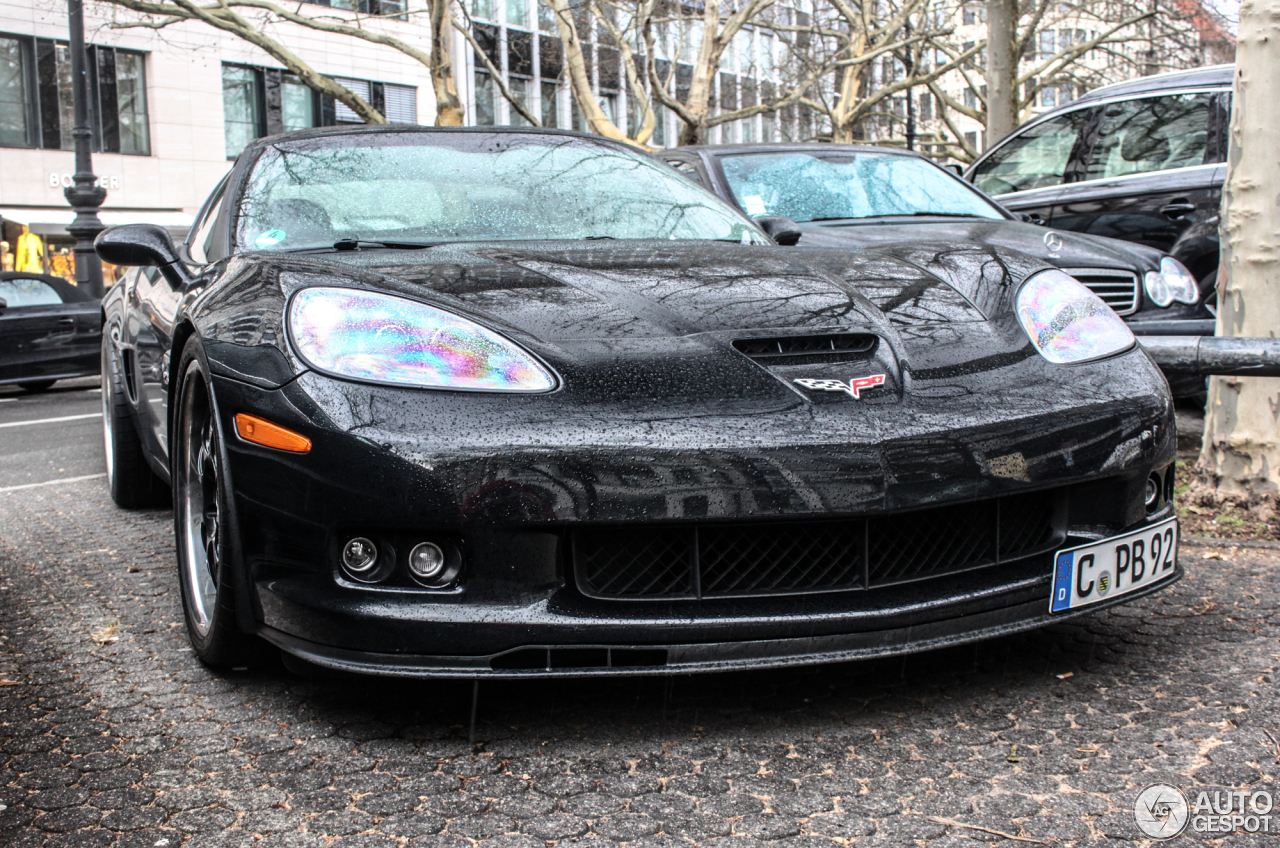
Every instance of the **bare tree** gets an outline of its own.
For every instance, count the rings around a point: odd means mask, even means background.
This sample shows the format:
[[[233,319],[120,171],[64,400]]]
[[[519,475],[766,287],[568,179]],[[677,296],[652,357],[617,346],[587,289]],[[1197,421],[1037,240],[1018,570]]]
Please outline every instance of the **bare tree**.
[[[449,46],[454,24],[452,9],[453,0],[427,0],[426,10],[431,32],[431,50],[426,50],[381,28],[365,26],[369,16],[343,17],[330,13],[301,14],[302,3],[291,9],[270,0],[219,0],[203,4],[190,0],[102,0],[109,4],[146,15],[140,20],[112,21],[113,28],[145,27],[158,29],[177,23],[194,20],[235,35],[259,47],[283,65],[309,87],[344,104],[368,123],[386,123],[386,118],[363,99],[335,81],[318,72],[285,45],[281,39],[267,34],[274,24],[287,23],[322,32],[350,37],[394,49],[424,65],[429,71],[437,106],[436,125],[455,126],[463,122],[464,110],[458,94]],[[247,17],[241,11],[247,11],[253,18]]]
[[[953,28],[935,26],[936,16],[930,14],[930,0],[910,0],[897,6],[891,0],[829,0],[835,16],[834,25],[823,33],[836,39],[838,45],[832,66],[838,78],[827,98],[823,89],[803,101],[806,105],[825,113],[831,120],[833,142],[847,142],[862,140],[861,126],[866,120],[885,116],[887,107],[914,88],[925,86],[968,62],[982,48],[972,46],[937,64],[925,60],[921,48],[952,35]],[[895,70],[875,80],[872,72],[877,62]]]
[[[1280,321],[1280,209],[1280,171],[1274,151],[1280,124],[1280,44],[1275,23],[1280,19],[1280,0],[1244,0],[1241,6],[1230,132],[1230,147],[1221,221],[1221,262],[1218,274],[1217,335],[1275,337]],[[1211,501],[1224,496],[1252,506],[1265,497],[1274,498],[1280,488],[1280,378],[1216,377],[1211,379],[1205,430],[1198,467],[1198,496]]]

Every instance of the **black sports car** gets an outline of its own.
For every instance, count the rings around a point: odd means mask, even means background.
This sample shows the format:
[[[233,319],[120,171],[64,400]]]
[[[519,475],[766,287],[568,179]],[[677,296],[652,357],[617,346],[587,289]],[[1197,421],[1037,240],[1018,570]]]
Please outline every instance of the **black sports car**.
[[[802,246],[864,247],[909,240],[979,242],[1027,253],[1064,270],[1084,283],[1128,322],[1136,335],[1203,335],[1204,323],[1187,320],[1188,306],[1200,298],[1195,278],[1180,262],[1151,247],[1101,236],[1049,228],[1018,219],[970,184],[916,153],[864,146],[810,143],[690,146],[661,151],[656,156],[752,216],[783,216],[797,222]],[[1175,395],[1200,394],[1204,389],[1203,378],[1171,377]]]
[[[58,380],[97,374],[101,341],[101,310],[98,299],[59,277],[29,272],[0,272],[0,384],[16,384],[29,391],[44,391]]]
[[[104,388],[111,491],[121,505],[144,504],[171,483],[183,600],[195,652],[209,664],[241,663],[256,634],[295,656],[334,668],[402,675],[648,674],[820,662],[910,651],[1022,630],[1155,591],[1179,578],[1172,504],[1174,420],[1167,384],[1121,320],[1077,280],[1022,253],[965,244],[884,245],[873,250],[777,249],[747,217],[643,154],[607,140],[564,132],[374,127],[301,131],[251,143],[205,206],[185,245],[176,250],[162,229],[137,225],[104,231],[96,246],[107,262],[141,266],[105,299]]]

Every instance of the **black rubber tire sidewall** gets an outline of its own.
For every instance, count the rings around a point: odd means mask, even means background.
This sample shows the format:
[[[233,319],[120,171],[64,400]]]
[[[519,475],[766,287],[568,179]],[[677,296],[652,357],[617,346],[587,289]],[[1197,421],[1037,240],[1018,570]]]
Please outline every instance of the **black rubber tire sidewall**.
[[[173,396],[172,427],[169,441],[171,478],[173,482],[173,508],[175,539],[184,617],[190,642],[198,658],[207,665],[224,668],[248,665],[256,659],[261,647],[258,639],[240,630],[237,621],[229,535],[227,496],[225,489],[225,462],[222,453],[222,436],[214,393],[204,352],[197,338],[192,337],[185,346],[174,376],[176,390]],[[187,582],[183,576],[185,565],[178,465],[185,447],[182,435],[185,395],[188,382],[194,378],[205,382],[213,425],[216,458],[219,468],[217,497],[221,524],[219,536],[220,553],[215,596],[208,632],[202,635],[194,625]]]
[[[104,406],[103,414],[111,416],[111,434],[110,445],[104,444],[104,449],[112,451],[111,471],[107,476],[112,500],[119,506],[128,509],[164,506],[169,501],[167,488],[152,470],[145,457],[144,450],[129,408],[120,361],[109,338],[104,334],[101,357],[102,387]]]

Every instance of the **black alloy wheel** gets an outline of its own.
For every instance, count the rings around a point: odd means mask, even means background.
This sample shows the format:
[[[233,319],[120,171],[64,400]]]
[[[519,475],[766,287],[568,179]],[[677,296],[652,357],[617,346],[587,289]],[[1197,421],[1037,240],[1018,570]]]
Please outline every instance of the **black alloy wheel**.
[[[181,594],[189,638],[198,657],[207,665],[225,667],[245,665],[255,656],[258,639],[242,632],[237,625],[226,528],[227,498],[216,409],[203,354],[198,341],[193,339],[186,345],[177,375],[179,382],[173,435],[170,441],[174,502],[174,515]]]

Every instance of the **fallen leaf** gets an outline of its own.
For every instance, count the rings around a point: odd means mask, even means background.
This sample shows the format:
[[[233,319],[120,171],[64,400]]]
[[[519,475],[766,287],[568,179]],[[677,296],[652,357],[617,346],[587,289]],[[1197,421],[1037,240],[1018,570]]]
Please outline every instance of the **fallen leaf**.
[[[5,686],[10,686],[21,685],[21,682],[7,679],[0,679],[0,687]]]
[[[1213,559],[1223,559],[1222,554],[1217,551],[1213,551],[1203,555],[1202,559],[1206,560]]]
[[[118,641],[119,637],[118,633],[119,623],[113,623],[90,633],[90,639],[99,645],[104,646]]]

